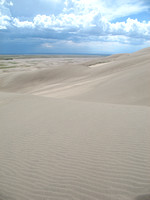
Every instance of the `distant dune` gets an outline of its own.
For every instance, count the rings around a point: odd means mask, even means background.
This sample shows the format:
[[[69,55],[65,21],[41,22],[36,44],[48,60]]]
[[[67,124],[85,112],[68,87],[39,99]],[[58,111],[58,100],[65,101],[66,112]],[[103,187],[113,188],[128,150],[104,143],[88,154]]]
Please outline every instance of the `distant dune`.
[[[150,200],[150,194],[150,103],[150,47],[131,54],[120,54],[104,57],[97,56],[93,57],[84,56],[54,57],[12,57],[8,59],[0,58],[0,200],[117,200]]]
[[[97,58],[85,62],[85,58],[77,58],[69,59],[65,58],[35,59],[25,60],[27,59],[20,60],[20,65],[14,69],[10,68],[10,72],[2,73],[0,81],[0,89],[4,91],[26,93],[59,98],[59,97],[83,100],[84,101],[89,101],[113,103],[121,104],[150,105],[150,94],[149,90],[150,80],[149,76],[150,72],[149,62],[150,64],[150,47],[132,54],[121,54]],[[28,65],[24,70],[19,66],[28,63]]]

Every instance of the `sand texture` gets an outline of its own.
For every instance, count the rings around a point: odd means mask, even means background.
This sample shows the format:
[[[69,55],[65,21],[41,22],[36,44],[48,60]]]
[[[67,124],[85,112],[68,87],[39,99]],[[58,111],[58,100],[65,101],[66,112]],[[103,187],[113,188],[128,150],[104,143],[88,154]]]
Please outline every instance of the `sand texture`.
[[[150,200],[150,94],[149,90],[150,86],[150,47],[131,54],[119,54],[106,57],[74,56],[30,56],[0,56],[0,200]]]

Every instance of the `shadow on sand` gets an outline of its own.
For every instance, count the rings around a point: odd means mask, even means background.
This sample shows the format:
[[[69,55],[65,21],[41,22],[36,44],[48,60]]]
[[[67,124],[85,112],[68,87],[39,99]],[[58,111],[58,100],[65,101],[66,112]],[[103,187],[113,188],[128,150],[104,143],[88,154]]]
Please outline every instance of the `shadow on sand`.
[[[135,198],[135,200],[150,200],[150,194],[146,194],[144,195],[140,195]]]

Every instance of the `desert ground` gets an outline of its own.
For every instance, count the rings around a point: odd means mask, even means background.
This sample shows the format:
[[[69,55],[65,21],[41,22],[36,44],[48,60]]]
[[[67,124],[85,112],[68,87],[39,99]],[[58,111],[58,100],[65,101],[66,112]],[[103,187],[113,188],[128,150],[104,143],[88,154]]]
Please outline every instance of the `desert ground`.
[[[128,54],[119,54],[108,56],[71,56],[53,55],[23,56],[1,55],[0,58],[0,200],[150,200],[150,48],[146,48],[134,53]]]

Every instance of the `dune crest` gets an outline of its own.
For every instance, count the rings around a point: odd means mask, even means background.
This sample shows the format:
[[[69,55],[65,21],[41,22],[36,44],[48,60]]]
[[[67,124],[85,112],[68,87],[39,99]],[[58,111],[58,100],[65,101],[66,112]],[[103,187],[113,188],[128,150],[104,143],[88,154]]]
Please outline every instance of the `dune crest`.
[[[150,70],[149,66],[150,60],[150,48],[149,48],[130,54],[121,54],[97,58],[82,58],[76,57],[71,59],[65,58],[60,58],[53,60],[53,58],[47,59],[44,64],[43,59],[31,60],[28,59],[29,67],[23,70],[19,67],[15,68],[16,72],[15,74],[13,69],[7,71],[7,73],[1,73],[0,86],[0,90],[4,91],[26,93],[58,98],[68,98],[81,100],[85,101],[122,104],[137,105],[150,105],[150,96],[149,92],[150,78],[149,79]],[[40,67],[36,67],[37,62]],[[25,58],[22,62],[26,62]]]

